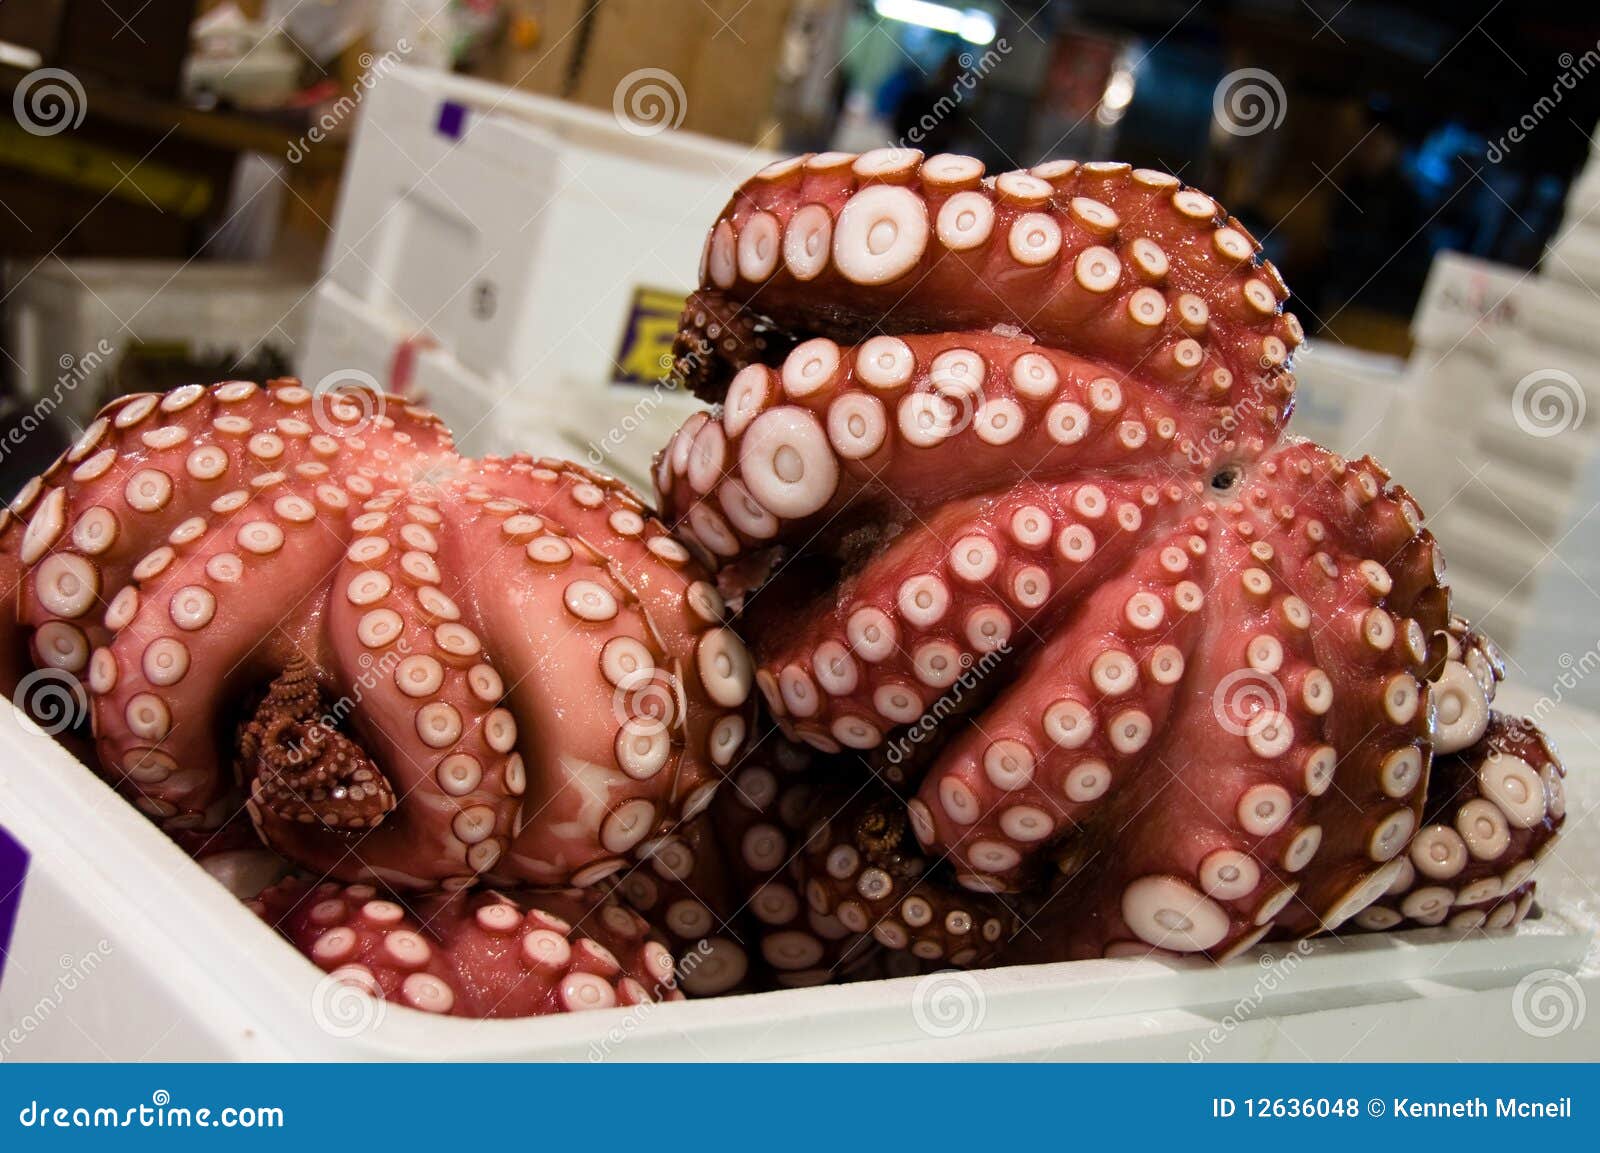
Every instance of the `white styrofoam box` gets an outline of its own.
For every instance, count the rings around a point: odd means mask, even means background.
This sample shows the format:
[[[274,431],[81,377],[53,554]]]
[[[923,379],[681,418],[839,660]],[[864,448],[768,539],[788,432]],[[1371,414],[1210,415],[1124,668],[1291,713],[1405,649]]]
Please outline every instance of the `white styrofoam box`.
[[[1412,328],[1416,346],[1407,368],[1409,383],[1385,428],[1384,462],[1421,504],[1448,560],[1456,606],[1494,637],[1530,684],[1552,684],[1569,661],[1600,641],[1574,625],[1600,616],[1592,590],[1600,586],[1599,532],[1586,523],[1600,496],[1593,480],[1600,443],[1600,368],[1600,297],[1560,280],[1447,253],[1436,258]],[[1576,700],[1600,709],[1600,677],[1577,688]]]
[[[452,429],[475,430],[473,454],[520,451],[541,455],[571,456],[571,446],[551,423],[515,419],[522,415],[514,410],[497,411],[493,421],[484,422],[484,414],[493,408],[496,398],[489,381],[466,368],[447,351],[418,341],[411,347],[406,392],[424,402]],[[326,362],[346,366],[373,366],[371,370],[357,369],[387,391],[395,384],[392,364],[414,334],[391,316],[366,306],[337,285],[322,285],[312,321],[312,340]],[[315,382],[334,378],[366,384],[345,367],[307,378]]]
[[[1500,333],[1513,330],[1521,315],[1516,291],[1528,278],[1524,271],[1448,252],[1435,257],[1412,323],[1414,348],[1406,370],[1410,383],[1386,427],[1387,464],[1428,513],[1446,505],[1472,475],[1459,458],[1476,436],[1487,399],[1500,375],[1494,354]],[[1416,452],[1417,445],[1434,446],[1429,452]]]
[[[1569,189],[1564,207],[1564,218],[1549,245],[1542,267],[1544,274],[1554,279],[1594,290],[1600,289],[1600,142],[1592,142],[1589,161]]]
[[[11,262],[7,267],[7,346],[21,365],[20,383],[26,398],[36,401],[49,397],[60,420],[86,423],[105,400],[105,382],[121,354],[134,342],[182,344],[200,356],[227,353],[246,356],[265,343],[293,358],[304,331],[311,284],[263,266],[156,261],[50,259],[34,264]]]
[[[1400,359],[1323,341],[1305,346],[1295,357],[1296,394],[1289,432],[1309,439],[1349,458],[1371,453],[1384,460],[1383,432],[1387,415],[1398,401],[1405,388],[1404,363]]]
[[[1515,656],[1530,682],[1545,685],[1553,699],[1566,700],[1590,710],[1600,710],[1600,675],[1595,675],[1595,663],[1600,655],[1600,545],[1600,450],[1594,446],[1600,436],[1591,435],[1589,453],[1557,509],[1559,513],[1537,527],[1548,547],[1531,555],[1539,558],[1531,580],[1538,583],[1524,619],[1518,622]],[[1547,489],[1546,498],[1553,501],[1556,493]]]
[[[313,382],[330,373],[359,368],[384,380],[391,354],[355,353],[341,338],[359,315],[368,329],[430,344],[417,362],[432,361],[447,378],[478,380],[481,390],[464,389],[460,403],[430,392],[424,399],[446,415],[466,452],[505,451],[521,428],[557,429],[577,449],[611,446],[604,466],[636,478],[647,474],[649,454],[694,406],[689,399],[633,386],[611,386],[636,288],[689,292],[697,277],[707,225],[741,181],[774,157],[769,153],[675,131],[641,136],[606,113],[461,77],[405,66],[387,74],[366,98],[349,165],[302,371]],[[649,427],[637,428],[641,406]]]
[[[1586,218],[1583,223],[1562,228],[1548,248],[1542,264],[1543,273],[1553,280],[1566,283],[1592,293],[1600,293],[1600,212]]]
[[[1510,1060],[1558,1060],[1600,1056],[1600,1013],[1548,1037],[1526,1028],[1534,980],[1560,995],[1600,997],[1600,952],[1593,941],[1600,903],[1587,879],[1600,875],[1600,825],[1581,819],[1600,798],[1600,718],[1563,704],[1543,719],[1567,757],[1569,818],[1565,835],[1538,869],[1542,918],[1502,933],[1426,930],[1268,946],[1222,967],[1195,960],[1106,960],[945,974],[527,1020],[479,1022],[437,1018],[341,993],[94,775],[5,706],[0,706],[0,822],[33,855],[0,990],[0,1025],[22,1029],[6,1059],[571,1059],[1115,1059],[1452,1060],[1465,1055]],[[1507,686],[1497,704],[1513,712],[1533,708],[1533,695]]]
[[[1531,682],[1549,681],[1559,670],[1550,660],[1569,650],[1587,629],[1573,629],[1577,622],[1600,620],[1600,606],[1592,590],[1600,587],[1600,529],[1591,516],[1600,500],[1600,424],[1591,413],[1600,415],[1600,302],[1587,300],[1585,292],[1547,281],[1529,280],[1517,288],[1519,323],[1497,334],[1488,386],[1478,398],[1466,433],[1443,436],[1418,429],[1414,443],[1432,444],[1433,476],[1439,476],[1441,461],[1452,466],[1454,488],[1423,504],[1449,561],[1459,608],[1497,639]],[[1580,688],[1580,701],[1600,708],[1600,677]],[[1600,641],[1600,636],[1586,636],[1579,651]]]

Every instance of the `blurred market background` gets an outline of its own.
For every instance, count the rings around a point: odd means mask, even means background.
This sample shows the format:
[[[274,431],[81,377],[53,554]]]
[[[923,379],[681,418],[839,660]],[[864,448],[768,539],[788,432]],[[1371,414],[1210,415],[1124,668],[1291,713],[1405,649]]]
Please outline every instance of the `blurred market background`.
[[[1220,197],[1283,269],[1308,334],[1295,430],[1349,454],[1374,453],[1418,496],[1445,545],[1458,602],[1510,651],[1515,671],[1554,701],[1600,702],[1600,407],[1600,167],[1592,138],[1600,115],[1600,9],[1574,3],[1435,3],[1368,0],[510,0],[0,0],[0,71],[13,99],[0,127],[0,375],[0,490],[9,495],[53,458],[109,396],[199,380],[284,374],[418,395],[443,413],[470,452],[522,448],[579,457],[642,484],[650,455],[693,404],[666,379],[663,361],[680,304],[696,274],[704,228],[739,179],[783,152],[896,145],[977,154],[996,172],[1058,157],[1113,158],[1168,170]]]

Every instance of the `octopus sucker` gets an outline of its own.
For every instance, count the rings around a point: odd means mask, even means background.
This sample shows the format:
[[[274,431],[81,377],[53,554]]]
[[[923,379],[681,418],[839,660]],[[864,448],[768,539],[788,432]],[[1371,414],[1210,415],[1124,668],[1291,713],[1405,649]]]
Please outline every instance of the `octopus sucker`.
[[[268,888],[250,902],[253,909],[302,950],[331,979],[425,1013],[482,1018],[503,1018],[583,1011],[682,999],[674,957],[642,917],[602,893],[574,890],[487,889],[385,899],[369,886],[317,885],[291,879]]]
[[[1211,197],[1159,172],[1064,161],[987,177],[976,160],[870,155],[812,160],[739,189],[715,222],[711,249],[775,227],[794,238],[792,260],[730,265],[704,281],[680,324],[680,348],[709,350],[687,382],[706,400],[725,400],[719,427],[691,421],[700,454],[663,453],[654,477],[664,518],[706,544],[750,646],[754,679],[782,733],[812,746],[835,778],[863,759],[893,787],[923,861],[920,896],[1001,894],[1034,912],[1026,939],[952,959],[955,964],[1109,956],[1136,949],[1229,957],[1261,940],[1403,917],[1382,895],[1467,875],[1472,909],[1491,884],[1471,862],[1511,852],[1549,815],[1547,761],[1481,752],[1499,730],[1489,705],[1499,666],[1492,645],[1451,616],[1440,554],[1411,496],[1373,459],[1348,460],[1285,434],[1303,330],[1283,308],[1289,292],[1248,231]],[[865,866],[832,822],[818,839],[833,855],[795,865],[821,912],[859,926],[862,897],[834,891]],[[1429,812],[1436,781],[1468,750],[1486,765],[1461,812]],[[717,352],[705,328],[756,307],[766,351],[737,338]],[[902,918],[874,938],[882,949],[907,950],[913,939]]]

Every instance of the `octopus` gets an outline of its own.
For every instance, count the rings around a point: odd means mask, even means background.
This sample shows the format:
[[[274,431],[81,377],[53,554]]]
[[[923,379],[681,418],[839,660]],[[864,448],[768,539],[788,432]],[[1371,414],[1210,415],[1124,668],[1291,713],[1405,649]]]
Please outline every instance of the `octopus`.
[[[717,577],[749,640],[765,705],[785,735],[815,751],[821,776],[909,835],[876,857],[852,809],[827,805],[792,831],[788,886],[806,897],[806,916],[757,936],[815,964],[833,955],[834,921],[867,931],[877,946],[954,966],[1163,953],[1229,958],[1267,938],[1421,924],[1510,926],[1530,911],[1529,873],[1561,823],[1561,767],[1534,726],[1490,711],[1498,654],[1451,613],[1442,556],[1414,500],[1371,457],[1352,461],[1284,433],[1294,402],[1293,352],[1304,340],[1281,277],[1249,232],[1212,198],[1168,174],[1121,164],[1056,161],[990,178],[973,158],[885,149],[784,159],[744,183],[713,225],[676,345],[678,375],[716,410],[691,417],[657,458],[654,480],[663,517]],[[942,907],[997,934],[985,949],[943,930]]]
[[[976,159],[889,149],[786,159],[745,182],[713,225],[675,345],[676,373],[715,408],[692,416],[656,458],[657,515],[619,482],[572,463],[521,455],[464,459],[437,418],[401,398],[234,381],[118,399],[0,515],[0,680],[24,708],[30,684],[57,677],[85,700],[57,735],[332,980],[421,1011],[472,1017],[527,1016],[979,966],[1153,954],[1228,959],[1266,939],[1403,928],[1503,929],[1532,914],[1534,871],[1565,815],[1562,765],[1536,726],[1491,708],[1504,665],[1492,643],[1451,612],[1442,556],[1415,503],[1381,466],[1286,436],[1301,328],[1284,306],[1289,291],[1250,233],[1208,196],[1159,171],[1062,160],[990,178]]]
[[[263,884],[291,871],[338,887],[349,917],[328,918],[336,898],[309,887],[273,891],[257,904],[318,963],[367,966],[373,987],[421,1008],[460,1013],[536,1012],[627,1003],[659,985],[660,944],[645,946],[634,913],[597,900],[603,880],[649,857],[673,827],[707,807],[749,725],[752,665],[706,572],[622,484],[569,463],[520,457],[461,459],[438,418],[395,397],[314,392],[287,378],[260,386],[242,381],[118,399],[0,515],[0,572],[8,599],[0,619],[0,668],[8,694],[51,675],[87,687],[84,723],[65,733],[110,784],[223,878]],[[491,956],[505,908],[519,911],[503,942],[551,982],[489,1002],[461,974]],[[527,888],[583,891],[589,900],[517,896]],[[475,896],[494,887],[511,894],[493,909]],[[421,923],[435,939],[429,950],[415,946]]]

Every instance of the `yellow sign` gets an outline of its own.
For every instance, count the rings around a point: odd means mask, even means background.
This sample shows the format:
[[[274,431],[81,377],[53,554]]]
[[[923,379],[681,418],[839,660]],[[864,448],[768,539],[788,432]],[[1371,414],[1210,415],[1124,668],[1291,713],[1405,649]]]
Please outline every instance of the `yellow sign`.
[[[616,383],[649,387],[659,383],[671,383],[672,347],[686,298],[681,294],[665,290],[635,287],[619,349],[615,358],[613,378]]]

